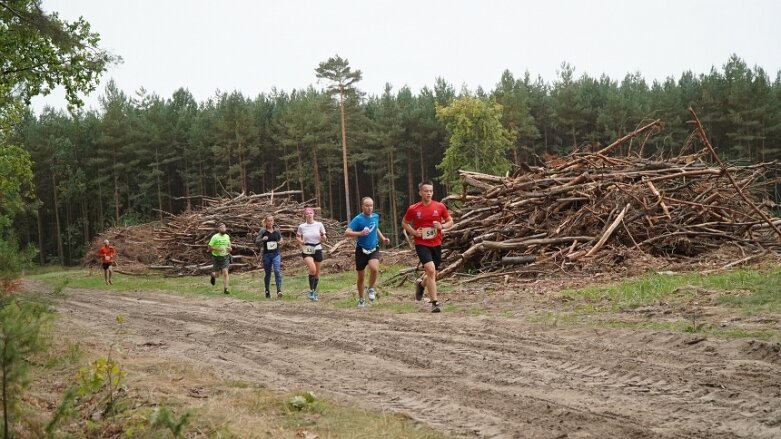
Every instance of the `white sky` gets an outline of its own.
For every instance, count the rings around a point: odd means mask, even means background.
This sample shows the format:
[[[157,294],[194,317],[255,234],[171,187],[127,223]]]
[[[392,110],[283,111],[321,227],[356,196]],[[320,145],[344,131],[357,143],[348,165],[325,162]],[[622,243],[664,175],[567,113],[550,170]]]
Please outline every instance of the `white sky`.
[[[505,68],[519,78],[526,70],[552,84],[563,60],[575,67],[576,77],[584,73],[597,77],[604,73],[617,80],[632,72],[640,72],[649,82],[671,76],[678,78],[682,72],[707,73],[713,67],[720,68],[734,52],[750,66],[759,65],[774,79],[781,66],[781,1],[769,0],[657,0],[653,1],[499,0],[318,0],[232,1],[176,0],[42,0],[45,11],[56,11],[67,21],[83,16],[102,37],[101,47],[123,57],[125,63],[110,67],[98,89],[84,100],[88,107],[96,108],[104,85],[110,77],[131,97],[141,87],[168,99],[179,86],[189,89],[199,103],[218,91],[240,91],[251,98],[274,87],[287,91],[316,84],[315,67],[337,53],[364,74],[358,87],[369,94],[381,94],[386,81],[397,89],[406,84],[416,93],[440,76],[456,87],[493,89]],[[62,91],[32,101],[38,113],[44,105],[65,108]]]

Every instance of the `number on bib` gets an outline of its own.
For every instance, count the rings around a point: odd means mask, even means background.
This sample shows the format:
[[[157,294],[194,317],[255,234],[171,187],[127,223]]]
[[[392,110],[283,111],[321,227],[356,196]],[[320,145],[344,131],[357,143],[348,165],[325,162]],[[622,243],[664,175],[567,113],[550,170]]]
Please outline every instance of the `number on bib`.
[[[268,241],[266,244],[267,249],[270,250],[276,250],[278,247],[278,242],[276,241]]]
[[[315,254],[315,246],[313,246],[305,245],[303,248],[303,253],[308,255],[312,255]]]
[[[427,240],[433,239],[436,237],[437,233],[436,229],[432,227],[428,227],[430,228],[422,228],[421,231],[422,235],[422,239]]]

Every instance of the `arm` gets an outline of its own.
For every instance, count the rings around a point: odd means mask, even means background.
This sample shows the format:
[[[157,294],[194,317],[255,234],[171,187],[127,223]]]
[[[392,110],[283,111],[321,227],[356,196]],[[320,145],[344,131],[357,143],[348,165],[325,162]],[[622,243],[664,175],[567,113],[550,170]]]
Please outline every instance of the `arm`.
[[[454,221],[452,216],[449,216],[447,220],[443,223],[442,224],[442,230],[444,230],[452,228],[454,224]]]
[[[404,230],[406,230],[409,235],[416,237],[421,237],[422,235],[420,232],[413,228],[409,222],[408,222],[405,217],[402,221],[402,226]]]
[[[377,230],[378,236],[382,241],[384,244],[388,245],[390,242],[390,240],[383,235],[379,228]]]
[[[345,231],[345,232],[344,236],[348,238],[353,238],[361,236],[365,236],[363,231],[355,231],[348,227]]]

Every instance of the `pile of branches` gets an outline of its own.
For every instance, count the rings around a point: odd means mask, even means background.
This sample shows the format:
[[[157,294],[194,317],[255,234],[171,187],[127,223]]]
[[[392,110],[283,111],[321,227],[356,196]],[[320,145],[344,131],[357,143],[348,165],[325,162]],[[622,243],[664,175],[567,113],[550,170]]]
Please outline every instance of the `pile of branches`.
[[[465,189],[462,195],[448,197],[445,201],[461,206],[453,208],[455,225],[445,235],[445,267],[440,274],[446,276],[460,270],[546,274],[569,267],[580,269],[590,265],[604,270],[627,263],[627,254],[637,252],[662,259],[699,257],[728,244],[738,246],[742,262],[767,251],[781,249],[781,220],[772,217],[768,210],[775,205],[765,197],[768,171],[777,168],[772,162],[747,166],[731,166],[720,161],[695,113],[690,110],[695,128],[681,155],[670,159],[642,158],[642,148],[648,137],[662,128],[658,119],[596,152],[579,152],[549,161],[542,167],[524,167],[511,176],[503,177],[464,171],[460,173]],[[611,156],[610,152],[629,140],[645,134],[645,139],[635,152],[622,157]],[[704,147],[698,152],[684,154],[700,144]]]
[[[275,216],[275,225],[283,236],[283,243],[280,247],[283,259],[300,255],[300,247],[295,237],[298,226],[304,221],[303,211],[307,204],[291,200],[289,196],[300,191],[242,194],[232,198],[204,198],[204,206],[198,210],[175,215],[170,214],[164,224],[150,229],[150,225],[143,225],[144,233],[135,233],[131,242],[122,238],[133,233],[125,228],[110,229],[94,239],[91,246],[90,255],[95,254],[105,238],[115,245],[120,260],[126,253],[144,253],[144,258],[140,262],[147,263],[147,268],[179,274],[199,274],[211,270],[212,263],[207,247],[210,237],[214,234],[219,223],[225,223],[233,247],[231,270],[238,271],[262,268],[262,262],[259,257],[262,252],[254,243],[255,237],[263,226],[265,217],[270,214]],[[316,219],[324,224],[328,234],[335,237],[343,233],[344,227],[338,221],[317,215]],[[333,253],[343,247],[344,242],[340,241],[325,248]]]

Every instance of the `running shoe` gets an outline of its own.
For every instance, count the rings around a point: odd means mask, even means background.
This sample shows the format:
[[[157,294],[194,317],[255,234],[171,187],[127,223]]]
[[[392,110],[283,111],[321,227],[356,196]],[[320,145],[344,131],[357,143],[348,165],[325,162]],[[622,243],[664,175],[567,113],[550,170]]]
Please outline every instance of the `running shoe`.
[[[367,291],[368,293],[368,297],[369,301],[373,302],[376,298],[376,293],[375,289],[370,287]]]
[[[213,274],[210,274],[210,283],[211,285],[215,285],[215,278]]]
[[[270,299],[271,297],[270,291],[266,290],[265,293],[265,297],[266,299]]]
[[[309,290],[308,296],[309,300],[314,301],[316,300],[315,292],[312,289],[310,292]]]
[[[318,301],[318,296],[316,291],[314,291],[313,294],[313,301]]]
[[[282,291],[277,291],[277,297],[278,299],[282,298],[283,295]]]
[[[434,313],[440,313],[441,311],[441,310],[438,304],[434,305],[432,305],[432,309],[431,312]]]
[[[425,292],[425,289],[421,281],[416,281],[415,285],[416,287],[415,295],[415,299],[418,301],[422,300]]]
[[[225,295],[229,295],[230,294],[228,289],[224,289],[224,293]]]
[[[364,298],[360,298],[357,305],[358,308],[364,308],[365,306],[365,300]]]

